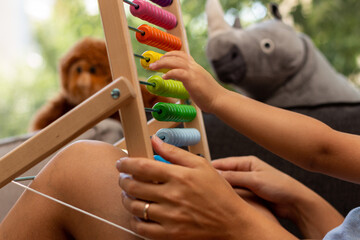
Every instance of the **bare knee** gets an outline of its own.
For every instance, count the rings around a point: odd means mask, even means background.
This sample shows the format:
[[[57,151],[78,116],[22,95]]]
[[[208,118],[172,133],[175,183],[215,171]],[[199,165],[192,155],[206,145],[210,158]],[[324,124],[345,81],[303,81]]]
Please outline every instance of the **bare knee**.
[[[112,176],[117,175],[115,164],[118,159],[126,155],[123,151],[109,144],[103,142],[86,140],[84,141],[78,141],[68,146],[58,153],[39,174],[33,183],[34,187],[39,187],[44,188],[45,185],[60,197],[66,198],[67,195],[72,194],[79,191],[79,189],[85,190],[86,186],[94,181],[94,178],[101,177],[102,178],[106,176],[106,173],[111,173]]]
[[[68,203],[91,213],[95,215],[100,216],[126,227],[126,225],[130,217],[124,210],[121,203],[121,190],[118,184],[118,172],[115,166],[118,159],[127,155],[123,151],[109,144],[95,141],[80,141],[69,146],[56,156],[46,172],[48,178],[52,178],[51,183],[55,195],[59,198]],[[95,240],[95,234],[107,232],[109,239],[117,239],[121,237],[123,233],[107,227],[85,215],[67,210],[68,212],[63,220],[65,229],[71,233],[77,239],[87,239],[91,236]],[[103,234],[99,239],[106,238]],[[132,238],[126,235],[126,239],[132,239]]]
[[[123,208],[121,204],[121,190],[118,185],[118,173],[115,166],[117,160],[126,154],[122,151],[109,144],[95,141],[80,141],[70,145],[59,152],[39,174],[30,186],[36,189],[69,204],[80,208],[93,214],[103,217],[120,225],[126,226],[131,218]],[[69,234],[77,239],[87,239],[91,238],[96,239],[95,235],[102,233],[99,239],[133,239],[133,238],[108,226],[101,224],[94,219],[58,204],[54,203],[49,200],[31,193],[26,193],[20,200],[18,205],[8,222],[9,229],[24,216],[23,212],[27,213],[29,219],[34,218],[36,222],[40,221],[44,222],[45,227],[41,230],[45,232],[51,229],[47,236],[53,239],[63,239],[60,237]],[[32,215],[38,211],[38,208],[43,208],[40,214]],[[27,224],[29,231],[31,228],[31,224]],[[52,233],[58,237],[52,236],[50,237]]]

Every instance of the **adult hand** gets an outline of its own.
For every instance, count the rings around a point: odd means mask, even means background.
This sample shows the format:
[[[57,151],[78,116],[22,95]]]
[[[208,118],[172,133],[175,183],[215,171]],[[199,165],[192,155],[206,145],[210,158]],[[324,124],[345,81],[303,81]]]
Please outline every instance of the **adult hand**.
[[[120,173],[119,185],[123,190],[123,204],[128,211],[135,216],[131,224],[132,229],[139,234],[147,238],[154,239],[237,239],[241,236],[245,239],[273,239],[279,237],[283,239],[292,239],[291,235],[274,222],[263,216],[239,197],[233,190],[229,183],[213,168],[209,162],[202,158],[186,151],[164,143],[158,137],[153,137],[152,142],[155,152],[174,164],[168,164],[144,158],[128,158],[122,159],[116,164]]]
[[[203,68],[197,63],[194,60],[191,56],[182,51],[171,51],[162,56],[161,59],[150,65],[150,69],[155,70],[166,68],[171,70],[162,76],[165,79],[172,79],[182,81],[185,87],[189,93],[192,99],[203,111],[207,112],[211,112],[215,107],[216,103],[223,95],[227,90],[217,83],[215,79]]]
[[[316,238],[322,237],[330,230],[341,223],[343,218],[331,205],[314,192],[296,180],[269,165],[254,156],[247,157],[233,157],[216,160],[211,163],[227,181],[235,188],[245,188],[250,190],[263,199],[269,202],[276,215],[293,220],[299,227],[305,237]]]
[[[263,199],[271,203],[276,215],[286,218],[292,218],[296,217],[294,206],[294,202],[297,202],[303,195],[308,193],[310,190],[294,179],[269,165],[257,158],[252,156],[246,157],[231,157],[212,161],[212,164],[227,181],[235,188],[247,188]]]

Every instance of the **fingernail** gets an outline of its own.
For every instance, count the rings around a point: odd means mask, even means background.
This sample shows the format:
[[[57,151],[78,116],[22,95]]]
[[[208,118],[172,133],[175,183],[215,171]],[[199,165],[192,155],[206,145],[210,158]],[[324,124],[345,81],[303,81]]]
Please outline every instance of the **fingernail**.
[[[123,179],[132,179],[132,176],[128,174],[121,172],[119,175],[120,178]]]
[[[119,169],[121,164],[121,160],[117,160],[116,163],[116,168]]]
[[[164,79],[166,79],[167,75],[165,74],[163,74],[162,77]]]
[[[161,145],[163,142],[160,138],[155,135],[152,136],[152,140],[154,140],[157,145]]]
[[[122,197],[124,198],[128,198],[133,200],[137,199],[135,198],[134,197],[130,195],[126,192],[123,190],[122,191]]]
[[[127,196],[127,195],[125,191],[123,190],[122,190],[121,194],[123,201]]]
[[[120,158],[120,159],[116,161],[116,168],[119,169],[121,165],[121,162],[126,159],[128,159],[128,157],[122,157],[124,158]]]
[[[151,63],[149,66],[150,69],[152,69],[156,67],[156,63]]]

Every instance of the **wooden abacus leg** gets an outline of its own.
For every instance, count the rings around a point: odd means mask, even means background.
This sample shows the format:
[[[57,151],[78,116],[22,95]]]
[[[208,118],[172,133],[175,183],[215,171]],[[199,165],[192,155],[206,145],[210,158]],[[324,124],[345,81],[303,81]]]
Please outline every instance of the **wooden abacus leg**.
[[[121,190],[118,185],[118,173],[115,167],[116,160],[126,155],[121,151],[109,144],[93,141],[82,141],[68,147],[57,155],[36,178],[30,186],[44,193],[125,227],[129,228],[130,216],[121,205]],[[136,239],[135,237],[114,227],[104,223],[33,193],[26,191],[19,200],[0,226],[0,239],[124,239]]]

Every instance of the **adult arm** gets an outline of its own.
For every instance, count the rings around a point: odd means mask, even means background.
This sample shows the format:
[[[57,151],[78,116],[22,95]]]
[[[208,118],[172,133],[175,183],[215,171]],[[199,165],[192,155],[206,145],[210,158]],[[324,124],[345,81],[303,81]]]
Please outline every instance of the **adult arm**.
[[[236,194],[228,182],[222,177],[218,173],[207,160],[186,151],[164,143],[158,137],[153,137],[152,142],[155,152],[174,164],[168,164],[141,158],[127,158],[119,160],[117,167],[120,172],[119,186],[124,190],[123,203],[126,209],[135,216],[131,224],[133,230],[142,236],[153,239],[249,239],[297,239],[274,221],[265,216],[249,205]],[[151,203],[146,213],[149,221],[145,221],[144,210],[146,203]]]
[[[314,239],[319,239],[324,237],[327,232],[341,224],[343,221],[343,216],[324,199],[301,183],[282,172],[276,169],[255,157],[250,156],[246,157],[233,157],[215,160],[211,163],[219,172],[235,189],[242,188],[248,189],[264,200],[270,203],[268,205],[277,216],[290,219],[297,225],[305,238]]]

